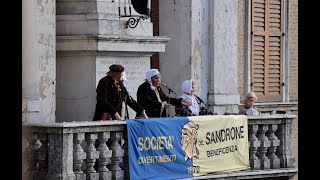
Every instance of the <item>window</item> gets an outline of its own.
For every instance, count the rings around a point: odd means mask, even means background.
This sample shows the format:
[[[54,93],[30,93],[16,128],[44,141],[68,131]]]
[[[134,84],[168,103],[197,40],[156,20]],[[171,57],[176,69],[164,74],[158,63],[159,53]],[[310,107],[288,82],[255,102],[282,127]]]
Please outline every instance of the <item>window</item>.
[[[252,0],[251,3],[251,81],[250,85],[252,90],[256,93],[259,102],[278,102],[283,100],[284,83],[283,79],[284,75],[283,73],[284,57],[284,35],[285,37],[284,28],[284,0]]]

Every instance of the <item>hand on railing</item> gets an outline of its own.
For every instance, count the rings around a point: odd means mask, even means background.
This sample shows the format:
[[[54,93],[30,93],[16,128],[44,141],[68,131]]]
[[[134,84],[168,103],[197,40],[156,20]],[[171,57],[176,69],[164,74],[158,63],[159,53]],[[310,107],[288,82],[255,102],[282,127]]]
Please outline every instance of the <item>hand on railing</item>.
[[[123,120],[123,119],[118,113],[117,111],[115,114],[116,121],[117,120]]]
[[[146,113],[145,114],[145,110],[144,109],[141,113],[141,117],[146,118],[144,119],[148,119],[148,117]]]

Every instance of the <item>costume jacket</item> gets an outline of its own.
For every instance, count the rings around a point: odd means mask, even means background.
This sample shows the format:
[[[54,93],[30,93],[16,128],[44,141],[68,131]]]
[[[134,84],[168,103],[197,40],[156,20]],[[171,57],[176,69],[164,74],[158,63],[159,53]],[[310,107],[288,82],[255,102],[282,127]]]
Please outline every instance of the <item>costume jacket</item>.
[[[160,116],[162,103],[158,101],[155,91],[151,89],[151,86],[148,81],[145,81],[144,83],[140,85],[137,91],[137,101],[139,104],[143,106],[148,117],[150,118],[154,117],[155,118],[159,118]],[[182,98],[176,99],[178,98],[173,98],[169,97],[163,93],[161,87],[156,87],[159,93],[160,98],[162,102],[166,101],[166,102],[171,104],[175,106],[179,106],[179,108],[182,104],[181,103]],[[166,117],[166,111],[164,108],[163,111],[161,115],[161,117]]]
[[[97,93],[96,98],[96,106],[94,115],[93,120],[94,121],[100,120],[101,118],[102,113],[105,112],[111,115],[112,119],[116,119],[114,115],[117,111],[120,116],[121,116],[122,110],[122,101],[126,101],[127,105],[130,107],[140,115],[143,110],[143,107],[136,102],[135,100],[130,97],[129,97],[128,93],[126,89],[121,81],[119,81],[119,94],[118,92],[118,88],[115,84],[115,80],[113,80],[110,76],[106,76],[100,80],[97,87],[96,92]]]

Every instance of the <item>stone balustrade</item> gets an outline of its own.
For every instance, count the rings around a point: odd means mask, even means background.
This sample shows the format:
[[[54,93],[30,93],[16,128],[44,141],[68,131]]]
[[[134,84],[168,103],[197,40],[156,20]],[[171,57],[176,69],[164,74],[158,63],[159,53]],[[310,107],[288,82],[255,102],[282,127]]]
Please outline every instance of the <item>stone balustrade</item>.
[[[23,123],[23,175],[24,179],[49,180],[57,179],[76,180],[81,180],[129,179],[127,144],[126,121],[102,121],[92,122],[73,122],[46,124]],[[209,174],[204,177],[197,177],[197,179],[222,179],[278,178],[283,179],[290,179],[298,172],[294,164],[294,160],[291,136],[292,126],[292,122],[296,116],[285,114],[273,114],[275,115],[248,116],[249,146],[250,170],[224,173],[217,173]]]

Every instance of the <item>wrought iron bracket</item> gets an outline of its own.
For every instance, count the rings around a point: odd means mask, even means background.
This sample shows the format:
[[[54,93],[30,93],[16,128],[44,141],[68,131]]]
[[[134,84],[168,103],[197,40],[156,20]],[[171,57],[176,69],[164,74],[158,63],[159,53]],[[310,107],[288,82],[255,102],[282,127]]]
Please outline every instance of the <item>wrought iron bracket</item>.
[[[133,16],[121,16],[118,18],[126,17],[130,17],[126,23],[126,28],[130,27],[131,28],[135,28],[138,24],[141,19],[144,20],[149,18],[150,16],[143,15],[137,16],[131,15]]]

